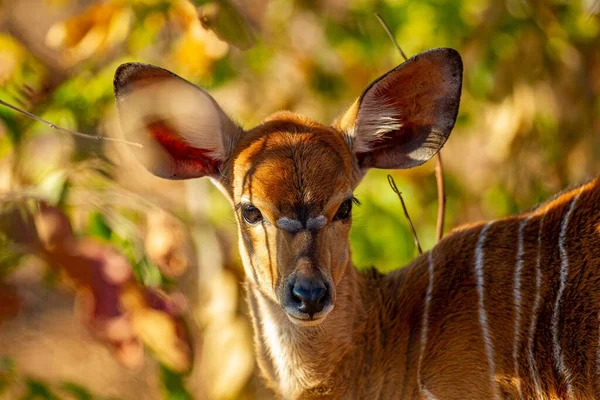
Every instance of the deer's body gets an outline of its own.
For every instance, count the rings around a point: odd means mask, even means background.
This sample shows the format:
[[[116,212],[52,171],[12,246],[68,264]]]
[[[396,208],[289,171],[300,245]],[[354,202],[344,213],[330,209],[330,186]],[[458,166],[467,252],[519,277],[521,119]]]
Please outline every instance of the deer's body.
[[[458,111],[462,74],[460,55],[451,49],[437,49],[416,56],[373,82],[334,126],[326,126],[291,113],[277,113],[247,132],[231,121],[209,95],[164,69],[140,64],[127,64],[119,68],[114,81],[123,132],[146,145],[138,159],[154,174],[174,180],[210,176],[232,202],[239,226],[239,246],[246,273],[248,300],[252,313],[259,367],[272,388],[283,398],[382,399],[502,399],[600,398],[600,305],[600,184],[597,180],[566,193],[525,214],[456,230],[429,252],[406,267],[384,276],[372,270],[360,273],[352,266],[349,245],[353,191],[369,168],[409,168],[425,162],[440,149],[451,132]]]
[[[600,397],[600,181],[596,180],[565,193],[530,212],[485,224],[472,225],[453,232],[432,250],[402,269],[383,275],[371,270],[359,273],[352,266],[338,287],[337,306],[323,323],[316,327],[302,328],[289,322],[279,307],[263,297],[249,284],[248,290],[261,369],[271,384],[284,398],[463,399],[550,399],[557,398],[592,399]]]

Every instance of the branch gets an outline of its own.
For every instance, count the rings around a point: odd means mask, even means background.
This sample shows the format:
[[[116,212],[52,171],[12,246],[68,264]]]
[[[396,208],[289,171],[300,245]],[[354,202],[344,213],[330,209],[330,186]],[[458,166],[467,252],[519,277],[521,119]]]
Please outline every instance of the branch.
[[[439,242],[443,236],[445,217],[445,209],[446,201],[443,166],[441,156],[441,150],[436,155],[436,164],[435,171],[437,187],[438,201],[437,226],[436,227],[436,241]],[[383,19],[379,13],[375,13],[375,16],[383,27],[390,39],[394,44],[404,61],[407,61],[407,57],[399,45],[384,19]],[[388,181],[390,177],[388,174]]]
[[[37,121],[45,124],[49,126],[49,127],[58,131],[70,134],[74,136],[86,139],[100,141],[108,141],[135,146],[139,148],[143,148],[143,145],[141,144],[121,139],[108,137],[92,135],[70,130],[56,125],[38,116],[8,103],[0,99],[0,104],[17,112]]]
[[[586,22],[586,23],[590,21],[593,16],[595,15],[598,10],[597,9],[600,4],[600,0],[598,0],[591,6],[590,10],[590,14],[587,19]]]
[[[411,219],[409,215],[404,201],[401,192],[399,191],[393,178],[389,173],[387,176],[389,184],[391,188],[398,196],[401,202],[402,206],[406,219],[407,219],[414,238],[415,245],[420,255],[423,253],[417,234]]]
[[[437,186],[438,204],[437,222],[436,231],[436,242],[438,242],[442,239],[444,230],[446,200],[444,175],[442,159],[440,150],[436,155],[436,162],[435,173]]]

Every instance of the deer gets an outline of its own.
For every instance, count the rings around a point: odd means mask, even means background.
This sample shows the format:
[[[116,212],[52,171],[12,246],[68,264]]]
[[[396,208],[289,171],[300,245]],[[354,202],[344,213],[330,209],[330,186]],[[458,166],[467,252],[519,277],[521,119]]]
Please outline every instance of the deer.
[[[280,399],[600,399],[600,179],[589,181],[519,215],[457,228],[431,249],[402,268],[383,275],[373,268],[359,270],[352,264],[349,240],[353,207],[359,203],[352,193],[369,169],[406,169],[423,164],[441,150],[455,125],[462,91],[463,64],[458,51],[440,47],[416,55],[370,83],[354,103],[330,126],[287,111],[277,112],[252,129],[244,129],[230,118],[208,93],[165,69],[141,63],[126,63],[116,69],[114,87],[121,129],[125,138],[141,143],[144,148],[131,150],[150,173],[165,179],[210,178],[231,202],[237,223],[240,255],[246,275],[245,288],[252,322],[258,367],[267,384]]]

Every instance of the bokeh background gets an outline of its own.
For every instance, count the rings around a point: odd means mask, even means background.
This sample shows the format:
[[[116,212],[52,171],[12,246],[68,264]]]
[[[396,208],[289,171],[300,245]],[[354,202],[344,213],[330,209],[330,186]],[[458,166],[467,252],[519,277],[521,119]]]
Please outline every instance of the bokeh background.
[[[452,46],[462,54],[465,68],[462,101],[456,127],[443,152],[447,193],[446,232],[463,223],[500,217],[526,209],[559,191],[600,173],[600,1],[594,0],[217,0],[0,0],[0,99],[71,130],[120,139],[111,83],[116,66],[126,61],[142,61],[165,67],[208,90],[229,114],[249,128],[276,110],[289,109],[323,122],[332,122],[370,81],[403,61],[373,13],[379,11],[408,57],[431,47]],[[0,105],[0,399],[237,399],[270,398],[257,375],[252,347],[251,332],[241,286],[244,277],[237,254],[235,222],[228,203],[206,180],[171,182],[152,177],[132,157],[126,144],[85,139],[55,130]],[[387,184],[387,171],[371,171],[355,193],[363,205],[356,210],[351,237],[354,261],[358,267],[375,265],[384,272],[403,266],[417,255],[399,200]],[[412,170],[392,172],[406,203],[424,249],[434,245],[437,201],[433,161]]]

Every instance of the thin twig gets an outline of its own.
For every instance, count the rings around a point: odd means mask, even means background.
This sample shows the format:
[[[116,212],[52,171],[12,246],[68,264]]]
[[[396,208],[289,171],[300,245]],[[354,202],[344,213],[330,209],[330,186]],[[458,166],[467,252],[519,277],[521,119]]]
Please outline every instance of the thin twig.
[[[590,21],[595,14],[596,12],[596,10],[600,4],[600,0],[597,0],[592,6],[590,9],[590,14],[587,19],[586,22],[586,23]]]
[[[441,149],[436,155],[436,165],[435,169],[438,198],[438,207],[436,233],[436,241],[438,242],[442,239],[444,227],[446,198],[445,191],[443,166],[441,156]],[[398,50],[402,58],[407,62],[407,57],[398,43],[384,19],[383,19],[379,13],[375,13],[375,16],[383,27],[390,39]]]
[[[418,236],[408,212],[403,198],[401,192],[399,191],[393,178],[389,173],[387,176],[389,184],[391,188],[398,196],[401,202],[402,206],[406,219],[407,219],[414,238],[415,245],[420,255],[423,253]]]
[[[435,173],[437,186],[438,204],[437,222],[436,231],[436,241],[438,242],[442,239],[444,231],[445,213],[446,202],[445,187],[443,167],[442,159],[441,155],[441,151],[438,151],[436,158],[436,162]]]
[[[55,124],[27,111],[23,110],[0,99],[0,104],[17,112],[44,124],[48,125],[50,128],[79,137],[91,140],[103,141],[108,141],[135,146],[139,148],[143,148],[143,145],[141,144],[121,139],[108,137],[92,135],[70,130],[56,125]]]
[[[380,14],[376,12],[375,16],[383,27],[389,37],[390,38],[405,61],[407,60],[407,57],[400,46],[399,45],[391,31],[389,27]]]

